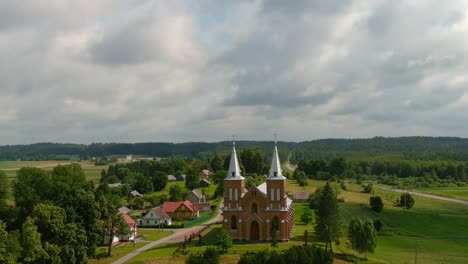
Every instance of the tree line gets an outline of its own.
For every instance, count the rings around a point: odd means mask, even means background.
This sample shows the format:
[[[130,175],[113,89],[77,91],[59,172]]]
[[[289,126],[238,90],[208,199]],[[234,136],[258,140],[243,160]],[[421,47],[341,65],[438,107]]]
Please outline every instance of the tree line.
[[[164,158],[167,157],[181,156],[191,158],[197,158],[205,160],[211,159],[215,153],[229,154],[232,147],[232,142],[225,141],[221,142],[209,143],[199,142],[177,143],[162,143],[158,142],[140,143],[93,143],[88,145],[84,144],[41,143],[26,145],[12,145],[0,146],[0,160],[46,160],[69,159],[73,156],[83,160],[89,159],[93,157],[102,157],[118,155],[126,155],[130,154]],[[272,153],[273,145],[273,141],[237,141],[236,145],[238,149],[251,148],[259,148],[268,154]],[[289,142],[278,142],[278,147],[281,159],[286,159],[290,151],[294,148],[297,143]]]
[[[347,159],[340,157],[329,160],[323,159],[304,159],[298,162],[298,168],[311,178],[322,179],[327,180],[333,177],[340,179],[345,178],[354,178],[358,175],[392,175],[399,178],[418,177],[424,177],[435,180],[440,179],[451,179],[455,181],[466,182],[468,179],[467,174],[468,166],[468,162],[462,161],[419,160],[383,159],[385,158],[373,159]]]

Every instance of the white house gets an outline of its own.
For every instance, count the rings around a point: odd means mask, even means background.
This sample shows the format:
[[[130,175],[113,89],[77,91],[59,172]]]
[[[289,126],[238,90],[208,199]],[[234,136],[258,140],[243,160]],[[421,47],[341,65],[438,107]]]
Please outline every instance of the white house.
[[[162,224],[171,225],[171,217],[170,217],[165,213],[161,207],[155,207],[150,210],[143,218],[138,220],[141,227],[142,226],[156,226]]]
[[[114,231],[115,233],[112,240],[112,245],[114,246],[118,244],[120,242],[134,242],[136,237],[137,237],[137,222],[133,219],[127,214],[122,213],[118,213],[123,219],[127,226],[129,233],[127,234],[121,234],[118,229],[114,226]],[[109,236],[105,235],[103,239],[103,244],[105,244],[109,243]]]
[[[134,242],[137,235],[137,222],[127,214],[121,214],[122,217],[127,225],[127,227],[129,231],[129,233],[125,235],[120,234],[119,237],[119,241],[127,241]]]

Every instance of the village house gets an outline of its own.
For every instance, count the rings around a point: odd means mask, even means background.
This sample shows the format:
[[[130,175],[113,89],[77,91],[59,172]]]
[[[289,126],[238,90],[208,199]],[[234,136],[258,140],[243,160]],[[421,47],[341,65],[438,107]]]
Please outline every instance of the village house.
[[[136,237],[137,237],[137,222],[127,214],[119,213],[119,214],[127,225],[128,233],[129,234],[124,234],[118,230],[115,226],[114,231],[114,235],[112,238],[112,246],[114,246],[120,243],[121,242],[134,242]],[[103,239],[103,244],[105,244],[109,243],[109,235],[105,235]]]
[[[177,178],[173,175],[167,175],[168,182],[173,182],[177,181]]]
[[[164,212],[163,208],[159,207],[155,207],[150,210],[142,219],[139,219],[139,225],[142,226],[157,226],[161,224],[167,225],[171,225],[171,218],[168,214]]]
[[[272,161],[269,174],[264,183],[258,186],[254,186],[249,191],[245,187],[245,179],[241,174],[238,160],[236,154],[235,145],[233,146],[229,168],[227,177],[224,180],[224,185],[225,193],[223,213],[223,229],[227,231],[233,239],[240,240],[271,240],[273,232],[277,234],[277,239],[281,241],[288,241],[292,233],[294,226],[294,211],[292,200],[286,195],[285,188],[287,179],[283,176],[276,143],[275,144]]]
[[[190,192],[186,199],[187,200],[188,200],[193,203],[194,208],[198,208],[202,212],[211,210],[211,204],[206,202],[206,197],[202,192],[202,191],[198,189],[195,189]]]
[[[208,187],[212,184],[211,183],[210,181],[206,179],[202,179],[199,183],[199,186],[202,187]]]
[[[120,214],[126,224],[129,231],[129,233],[124,235],[122,234],[119,235],[119,241],[122,242],[134,242],[137,235],[137,222],[131,217],[127,214]]]
[[[202,191],[198,189],[195,189],[190,192],[186,199],[193,203],[193,204],[204,203],[206,202],[206,197],[202,192]]]
[[[193,205],[190,201],[186,200],[185,201],[171,202],[164,202],[163,207],[163,211],[171,217],[171,218],[176,219],[194,219],[199,217],[199,213],[200,209],[196,206]]]
[[[212,172],[211,171],[207,169],[203,169],[200,173],[199,176],[203,179],[208,179],[212,174]]]

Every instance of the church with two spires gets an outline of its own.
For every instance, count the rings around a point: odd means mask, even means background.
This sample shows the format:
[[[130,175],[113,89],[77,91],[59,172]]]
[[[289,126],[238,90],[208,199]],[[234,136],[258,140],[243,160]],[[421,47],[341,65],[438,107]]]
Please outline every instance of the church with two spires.
[[[233,145],[228,174],[224,181],[224,188],[225,192],[223,214],[223,228],[230,234],[233,239],[239,240],[264,241],[272,239],[272,234],[276,234],[277,241],[288,241],[292,233],[294,226],[294,210],[291,197],[290,199],[285,192],[286,182],[287,178],[283,176],[279,157],[276,142],[275,145],[269,174],[264,183],[258,186],[253,187],[248,190],[245,187],[245,179],[242,175],[236,153],[235,145]]]

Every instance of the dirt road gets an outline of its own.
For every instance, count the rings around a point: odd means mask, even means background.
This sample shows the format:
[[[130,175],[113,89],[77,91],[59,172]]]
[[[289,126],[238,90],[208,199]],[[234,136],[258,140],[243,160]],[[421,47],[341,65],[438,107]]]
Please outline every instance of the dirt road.
[[[429,194],[412,191],[403,190],[399,189],[393,189],[385,187],[378,187],[378,188],[389,191],[402,192],[407,192],[413,195],[415,195],[430,198],[445,201],[449,202],[454,203],[460,204],[468,206],[468,201],[467,201],[440,196]]]

